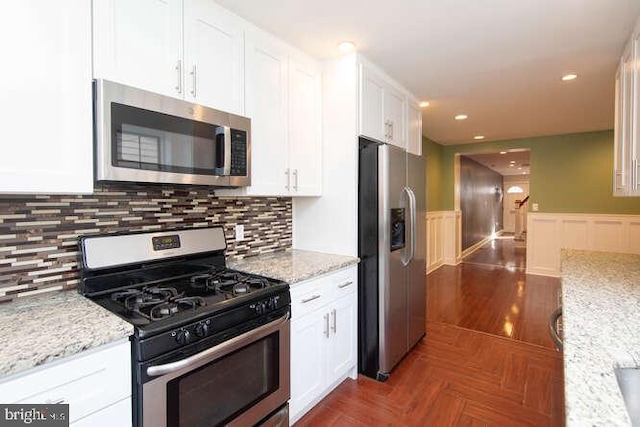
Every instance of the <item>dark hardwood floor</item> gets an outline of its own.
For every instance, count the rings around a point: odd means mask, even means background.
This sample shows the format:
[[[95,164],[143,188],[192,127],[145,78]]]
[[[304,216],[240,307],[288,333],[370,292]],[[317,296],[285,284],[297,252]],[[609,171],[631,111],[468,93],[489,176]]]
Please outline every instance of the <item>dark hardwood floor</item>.
[[[357,381],[348,379],[298,422],[297,426],[564,426],[562,354],[556,351],[547,331],[547,317],[555,307],[559,280],[524,274],[524,256],[518,261],[519,254],[511,239],[499,239],[476,253],[457,267],[444,266],[427,276],[427,313],[426,336],[393,371],[389,380],[384,384],[360,375]]]

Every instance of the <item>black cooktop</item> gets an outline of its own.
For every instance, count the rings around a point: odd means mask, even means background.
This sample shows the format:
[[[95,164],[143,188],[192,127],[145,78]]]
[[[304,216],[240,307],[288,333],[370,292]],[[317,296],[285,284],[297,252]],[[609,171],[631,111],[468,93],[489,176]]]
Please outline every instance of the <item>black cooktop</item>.
[[[221,267],[201,266],[180,264],[172,266],[166,266],[117,274],[110,277],[103,276],[90,279],[90,285],[99,288],[103,281],[108,282],[112,291],[108,292],[103,291],[92,297],[94,301],[136,326],[142,332],[150,333],[169,329],[188,321],[192,321],[243,305],[250,305],[252,301],[270,296],[289,289],[287,283],[277,280]]]

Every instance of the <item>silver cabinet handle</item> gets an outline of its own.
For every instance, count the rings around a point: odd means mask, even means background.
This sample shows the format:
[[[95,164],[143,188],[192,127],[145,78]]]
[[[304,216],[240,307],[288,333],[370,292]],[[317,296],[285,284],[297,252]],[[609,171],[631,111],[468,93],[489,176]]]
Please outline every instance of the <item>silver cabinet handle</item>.
[[[614,181],[615,189],[620,190],[624,189],[623,182],[623,175],[622,171],[618,170],[614,170]]]
[[[342,289],[343,288],[347,287],[353,284],[353,281],[351,280],[346,281],[345,283],[338,285],[338,288]]]
[[[298,171],[299,170],[295,169],[293,171],[294,182],[293,189],[296,191],[298,191]]]
[[[178,94],[182,94],[182,60],[178,60],[176,64],[175,69],[177,73],[177,84],[175,88]]]
[[[286,183],[285,187],[288,192],[290,189],[290,170],[288,167],[285,171],[286,179]]]
[[[389,140],[393,141],[394,139],[394,133],[393,128],[394,124],[393,121],[389,121]]]
[[[191,93],[193,97],[196,97],[197,91],[197,68],[195,64],[192,67],[190,74],[192,77],[192,86]]]
[[[307,303],[320,298],[322,296],[320,295],[314,295],[308,298],[304,299],[301,300],[301,303]]]
[[[386,121],[385,122],[385,137],[388,141],[389,140],[391,139],[390,130],[390,121],[388,120]]]
[[[333,320],[333,324],[332,329],[334,334],[338,333],[337,332],[337,313],[336,309],[333,309],[331,315],[332,313]]]
[[[325,323],[325,329],[324,333],[327,338],[329,338],[330,331],[329,320],[329,315],[328,313],[324,315]]]

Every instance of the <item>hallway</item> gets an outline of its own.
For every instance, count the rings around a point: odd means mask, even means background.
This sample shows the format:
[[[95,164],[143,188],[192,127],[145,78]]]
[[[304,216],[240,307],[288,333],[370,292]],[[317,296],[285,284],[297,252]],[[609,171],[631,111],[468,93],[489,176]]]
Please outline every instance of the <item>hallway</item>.
[[[427,333],[425,338],[413,349],[393,372],[389,380],[383,384],[360,375],[357,381],[347,380],[297,423],[296,426],[493,426],[529,425],[534,426],[564,426],[562,355],[555,350],[547,329],[547,317],[556,306],[559,279],[524,275],[524,259],[513,246],[513,239],[496,239],[457,266],[444,266],[427,276]]]

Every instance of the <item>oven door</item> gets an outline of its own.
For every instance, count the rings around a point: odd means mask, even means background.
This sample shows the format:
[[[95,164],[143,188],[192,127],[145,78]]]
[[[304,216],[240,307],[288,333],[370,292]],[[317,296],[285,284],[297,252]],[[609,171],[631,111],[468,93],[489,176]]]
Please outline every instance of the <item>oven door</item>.
[[[164,426],[187,427],[229,425],[254,425],[287,403],[290,395],[290,330],[289,313],[285,316],[184,359],[146,367],[146,374],[153,379],[142,385],[142,426],[147,427],[159,427]]]

